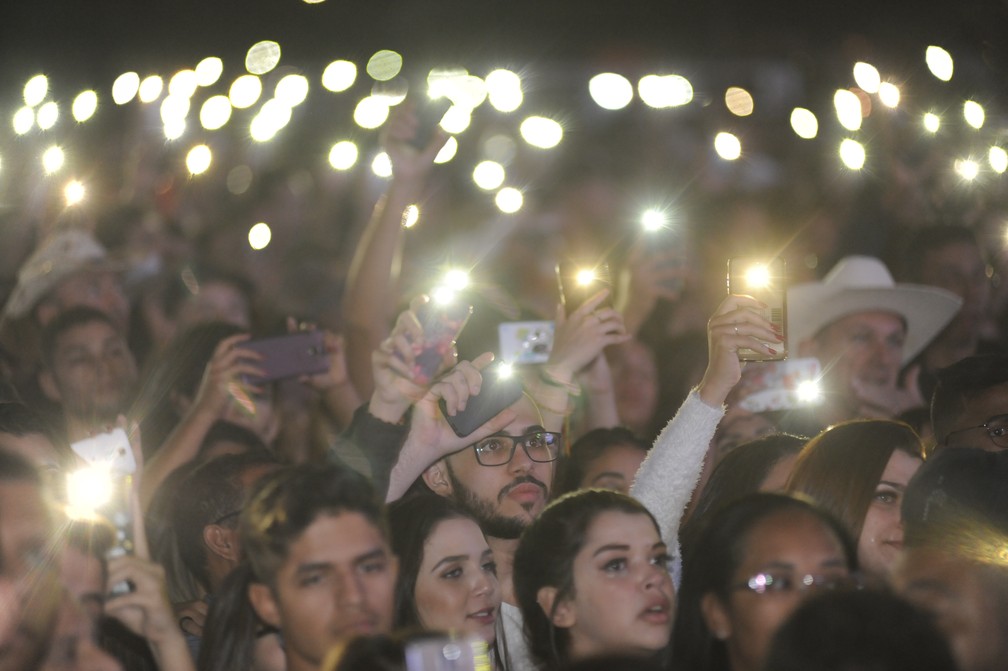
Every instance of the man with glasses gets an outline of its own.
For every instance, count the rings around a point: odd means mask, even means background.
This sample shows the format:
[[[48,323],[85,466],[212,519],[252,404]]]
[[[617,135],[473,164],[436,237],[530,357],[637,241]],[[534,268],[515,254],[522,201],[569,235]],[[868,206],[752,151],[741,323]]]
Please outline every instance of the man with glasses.
[[[931,416],[937,450],[947,447],[973,447],[991,451],[1008,450],[1008,356],[999,354],[974,356],[962,360],[940,371],[932,400]]]

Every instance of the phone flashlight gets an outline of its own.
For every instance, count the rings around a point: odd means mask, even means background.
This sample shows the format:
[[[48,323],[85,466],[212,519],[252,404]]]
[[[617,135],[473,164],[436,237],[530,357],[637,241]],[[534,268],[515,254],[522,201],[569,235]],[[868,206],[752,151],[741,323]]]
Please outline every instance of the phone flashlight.
[[[804,380],[798,384],[795,391],[798,399],[801,403],[810,404],[816,404],[822,399],[822,392],[819,380]]]
[[[583,268],[578,270],[575,276],[575,280],[578,285],[582,287],[590,286],[592,283],[596,281],[597,277],[594,269],[587,268]]]
[[[783,259],[776,258],[769,261],[753,259],[733,258],[728,261],[728,293],[748,295],[763,303],[765,307],[757,311],[762,317],[773,324],[777,331],[786,341],[786,300],[787,280],[786,265]],[[788,356],[784,343],[770,342],[763,342],[763,344],[776,350],[776,354],[770,355],[765,352],[747,347],[739,348],[738,353],[741,361],[764,361],[783,360]]]
[[[515,371],[512,363],[502,361],[497,367],[497,377],[502,380],[510,378],[514,375]]]
[[[68,474],[66,484],[66,496],[68,507],[67,513],[72,517],[85,519],[96,516],[98,511],[111,501],[113,494],[114,486],[111,471],[107,466],[98,465],[84,467]]]
[[[750,289],[766,289],[769,285],[771,280],[770,269],[764,264],[754,264],[747,269],[745,273],[745,280]]]
[[[642,214],[640,222],[642,227],[645,231],[652,232],[658,231],[666,227],[666,216],[659,210],[653,208],[647,210]]]

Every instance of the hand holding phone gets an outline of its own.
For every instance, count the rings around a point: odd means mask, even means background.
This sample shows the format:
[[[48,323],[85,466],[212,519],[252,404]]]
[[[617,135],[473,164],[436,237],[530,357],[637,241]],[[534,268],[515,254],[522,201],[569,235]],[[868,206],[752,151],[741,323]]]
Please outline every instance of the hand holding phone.
[[[256,363],[263,372],[262,376],[250,377],[250,382],[256,384],[305,375],[315,375],[328,371],[331,364],[324,342],[324,331],[304,331],[276,337],[250,341],[240,344],[240,348],[257,352],[262,358]]]
[[[611,307],[613,283],[608,263],[579,263],[564,261],[555,266],[562,303],[566,314],[570,315],[576,310],[587,300],[603,289],[610,289],[609,295],[598,307]]]
[[[458,301],[441,302],[433,300],[417,308],[417,318],[423,330],[422,342],[413,343],[414,360],[413,369],[413,381],[420,386],[428,386],[441,368],[451,353],[456,340],[473,312],[473,307],[466,303]]]
[[[469,396],[463,409],[451,413],[445,399],[441,398],[438,403],[442,413],[456,435],[460,437],[467,437],[504,410],[518,401],[523,396],[523,387],[521,379],[510,364],[499,362],[489,366],[482,371],[482,383],[478,394]]]
[[[770,260],[734,258],[728,261],[728,294],[748,295],[766,305],[758,309],[758,314],[771,323],[781,338],[781,342],[761,340],[762,344],[776,349],[776,353],[772,354],[749,347],[743,347],[738,350],[739,359],[745,361],[775,361],[787,359],[786,342],[786,304],[787,282],[786,266],[784,260],[780,258]]]

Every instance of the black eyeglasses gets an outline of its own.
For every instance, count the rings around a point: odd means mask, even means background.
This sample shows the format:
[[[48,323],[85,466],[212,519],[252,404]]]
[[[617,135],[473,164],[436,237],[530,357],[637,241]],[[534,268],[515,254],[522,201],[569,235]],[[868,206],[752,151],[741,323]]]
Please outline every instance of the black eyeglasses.
[[[996,446],[1003,449],[1008,447],[1008,414],[993,417],[989,419],[984,423],[980,425],[958,429],[949,433],[944,440],[944,444],[948,446],[953,435],[960,433],[977,429],[984,429],[987,436],[992,443]]]
[[[488,437],[472,445],[478,463],[484,466],[500,466],[509,463],[513,457],[519,443],[528,457],[533,462],[545,463],[554,461],[558,458],[561,444],[561,433],[542,431],[535,431],[519,436],[514,436],[506,434],[496,434]]]
[[[747,590],[757,594],[792,592],[796,591],[801,592],[812,589],[834,590],[845,589],[858,589],[862,585],[859,578],[856,574],[840,575],[810,575],[797,576],[789,574],[778,574],[763,572],[751,576],[747,581],[729,586],[734,590]]]

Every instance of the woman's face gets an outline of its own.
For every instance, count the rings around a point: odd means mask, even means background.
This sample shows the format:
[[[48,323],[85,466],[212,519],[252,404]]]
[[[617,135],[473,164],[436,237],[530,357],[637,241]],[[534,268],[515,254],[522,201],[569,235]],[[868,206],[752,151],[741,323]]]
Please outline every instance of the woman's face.
[[[574,594],[558,606],[554,624],[569,629],[571,637],[571,658],[576,659],[607,653],[651,654],[665,647],[670,637],[674,612],[674,589],[668,570],[669,558],[666,546],[650,518],[645,514],[609,511],[599,514],[589,526],[585,542],[573,563]]]
[[[579,484],[581,488],[600,488],[618,491],[625,494],[629,492],[630,487],[639,468],[646,455],[644,451],[632,445],[622,444],[617,444],[606,448],[604,452],[587,465],[583,478]]]
[[[712,635],[726,644],[732,671],[755,671],[761,667],[772,637],[782,623],[813,589],[802,589],[807,576],[815,576],[815,584],[846,579],[850,573],[841,542],[834,533],[817,518],[802,511],[782,511],[764,519],[752,527],[744,544],[742,559],[730,581],[728,602],[724,602],[713,593],[705,594],[701,603],[704,620]],[[761,593],[748,587],[768,584],[776,585],[776,589],[767,589]]]
[[[922,460],[901,450],[894,450],[883,472],[865,517],[861,534],[858,540],[858,557],[861,570],[870,576],[883,577],[889,574],[903,546],[903,529],[900,513],[902,498],[908,482],[922,464]]]
[[[414,597],[421,626],[427,630],[459,631],[478,636],[488,642],[494,641],[496,624],[501,598],[500,588],[492,553],[481,530],[475,522],[466,518],[444,520],[436,525],[424,544],[423,557],[416,580]]]

